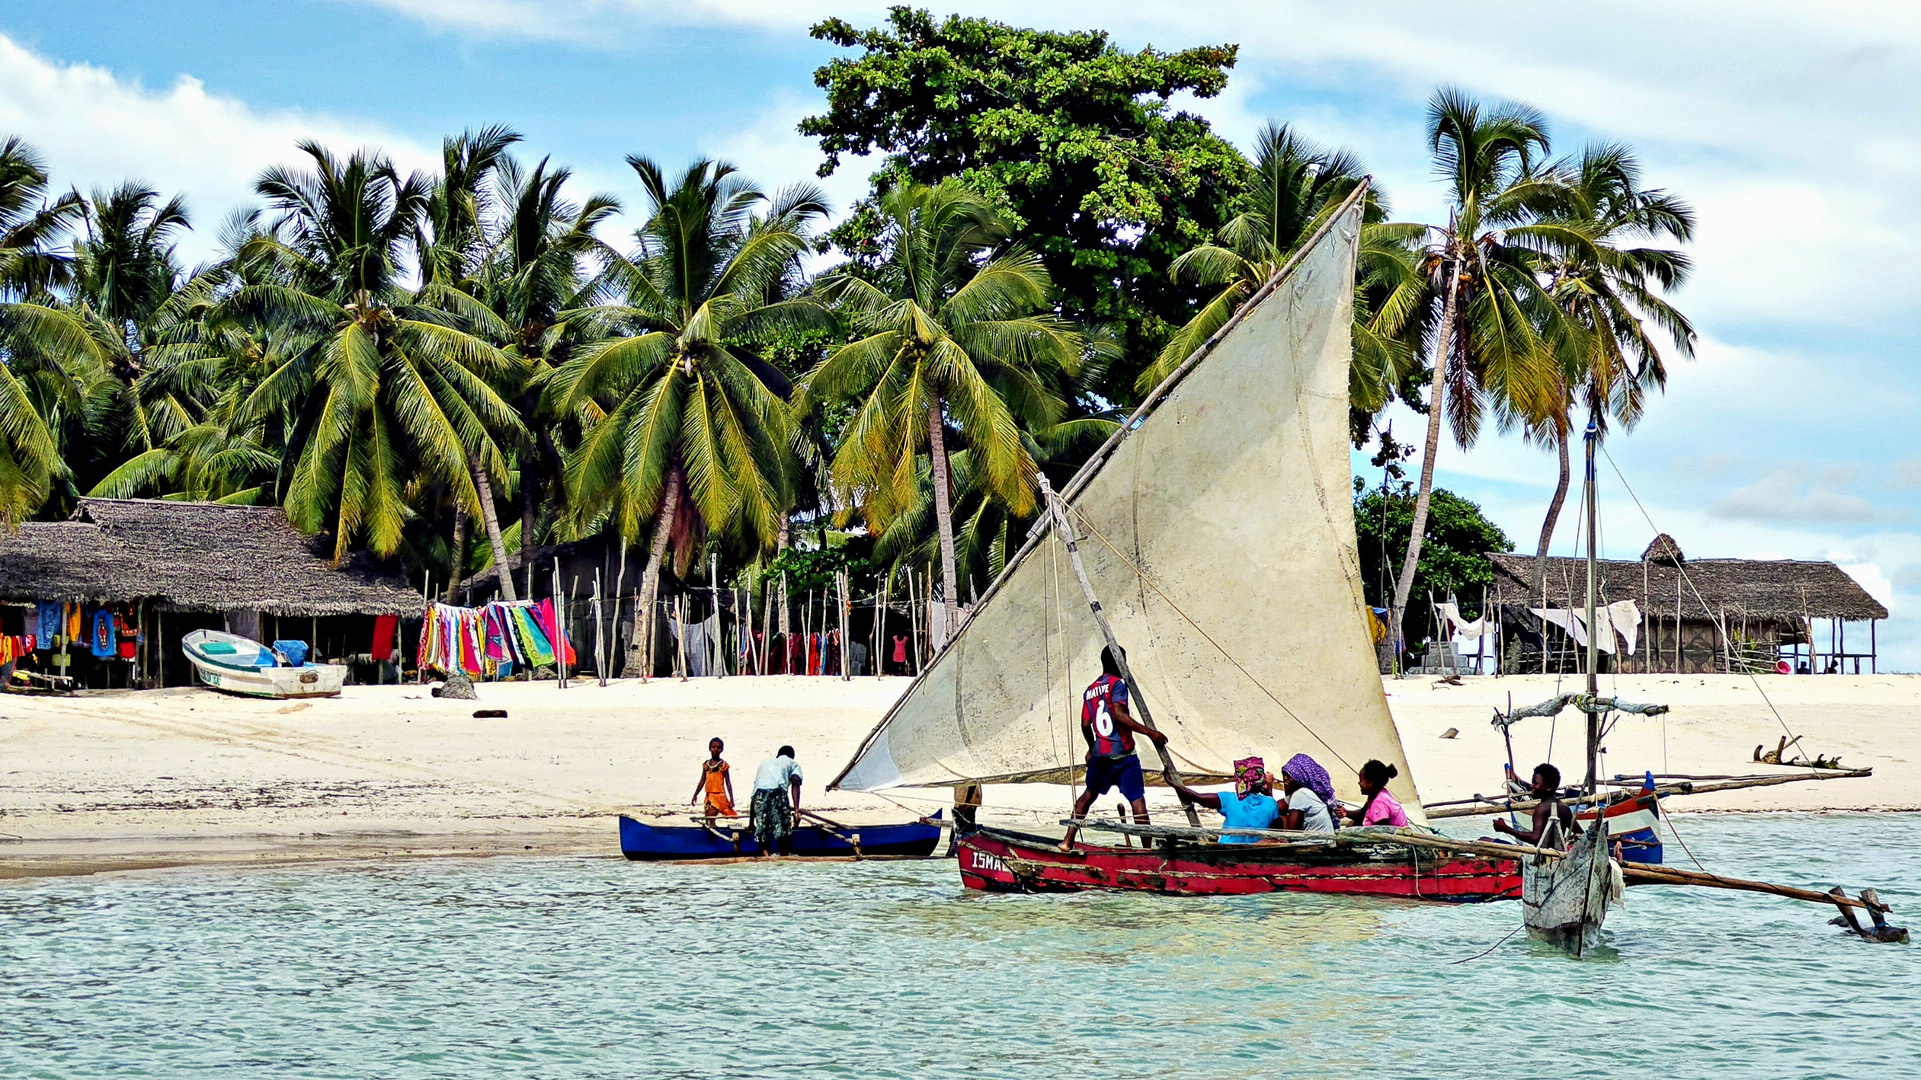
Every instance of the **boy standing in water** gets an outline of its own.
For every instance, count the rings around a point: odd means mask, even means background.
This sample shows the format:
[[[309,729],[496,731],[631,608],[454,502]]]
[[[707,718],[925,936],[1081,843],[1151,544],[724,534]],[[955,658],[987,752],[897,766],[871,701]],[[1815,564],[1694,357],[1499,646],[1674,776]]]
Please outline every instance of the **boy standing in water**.
[[[710,758],[702,764],[702,771],[691,803],[698,803],[705,796],[704,814],[706,827],[713,828],[716,817],[733,817],[736,813],[734,806],[729,764],[720,757],[725,745],[720,738],[712,738],[709,743]]]

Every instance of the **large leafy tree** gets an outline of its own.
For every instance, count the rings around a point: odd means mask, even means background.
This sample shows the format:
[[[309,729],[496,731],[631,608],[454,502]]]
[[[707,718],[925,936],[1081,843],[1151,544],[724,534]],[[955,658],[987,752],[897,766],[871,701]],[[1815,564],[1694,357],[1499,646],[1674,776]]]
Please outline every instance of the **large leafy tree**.
[[[1429,535],[1413,578],[1416,596],[1443,599],[1458,595],[1466,607],[1478,602],[1493,579],[1493,566],[1486,553],[1512,551],[1512,543],[1503,531],[1485,517],[1478,505],[1442,488],[1430,494],[1430,513],[1426,525]],[[1406,484],[1391,484],[1356,494],[1354,509],[1358,552],[1366,597],[1374,606],[1383,606],[1392,599],[1392,586],[1386,586],[1386,572],[1408,545],[1414,514],[1414,499]]]
[[[502,352],[459,325],[460,320],[405,289],[399,280],[403,259],[419,236],[434,183],[420,174],[403,177],[384,155],[357,153],[343,160],[310,141],[301,145],[312,169],[273,168],[262,174],[256,189],[267,202],[263,229],[242,246],[238,258],[258,279],[238,289],[226,303],[233,316],[268,326],[279,341],[276,364],[238,409],[242,425],[282,412],[295,414],[278,491],[292,521],[307,532],[332,531],[338,560],[361,536],[376,554],[389,555],[400,547],[415,481],[429,480],[451,486],[471,514],[484,509],[473,480],[478,469],[498,469],[504,460],[496,437],[517,438],[521,422],[486,380],[512,362]]]
[[[1250,180],[1216,241],[1200,245],[1176,259],[1171,268],[1174,278],[1215,291],[1192,318],[1170,337],[1157,356],[1137,377],[1135,391],[1145,394],[1226,324],[1237,309],[1277,272],[1326,219],[1348,199],[1366,176],[1366,169],[1350,151],[1320,147],[1282,125],[1269,123],[1258,132]],[[1420,303],[1427,290],[1412,254],[1410,226],[1386,223],[1387,202],[1377,188],[1369,186],[1360,241],[1349,394],[1352,407],[1369,417],[1386,405],[1393,390],[1419,368],[1407,337],[1418,336]]]
[[[578,418],[585,430],[571,460],[570,501],[583,522],[611,515],[623,537],[632,538],[650,521],[652,532],[634,627],[644,666],[652,663],[648,615],[654,610],[662,567],[671,542],[682,571],[696,538],[707,529],[728,530],[771,549],[779,528],[783,447],[789,439],[787,404],[768,384],[773,372],[741,344],[759,337],[820,324],[826,316],[811,299],[769,299],[770,289],[787,276],[812,245],[811,228],[828,212],[822,195],[811,186],[792,187],[770,198],[725,164],[700,159],[673,179],[647,158],[629,157],[645,193],[649,216],[637,234],[638,250],[612,268],[626,301],[577,314],[579,320],[604,328],[606,339],[576,351],[553,375],[546,394],[551,410]]]
[[[1104,33],[1022,30],[980,18],[935,19],[925,11],[895,6],[883,27],[863,30],[835,18],[815,25],[812,36],[859,53],[835,59],[815,72],[816,83],[826,91],[827,109],[800,124],[827,154],[823,176],[838,167],[845,155],[885,154],[873,183],[876,194],[908,180],[928,184],[956,176],[983,193],[1040,261],[1057,288],[1060,312],[1084,325],[1113,324],[1128,357],[1148,358],[1190,313],[1187,294],[1166,273],[1176,256],[1213,237],[1247,172],[1246,160],[1199,117],[1169,104],[1179,94],[1210,98],[1223,90],[1237,50],[1229,44],[1170,52],[1120,50]],[[885,216],[868,212],[836,231],[835,239],[856,258],[878,256]],[[1097,391],[1110,401],[1131,396],[1139,361],[1116,364]]]
[[[816,402],[858,401],[833,460],[832,471],[841,497],[861,508],[871,532],[880,533],[916,500],[918,455],[927,451],[948,623],[956,626],[959,597],[948,426],[951,421],[969,450],[977,485],[1019,516],[1034,509],[1036,463],[1022,437],[1022,428],[1048,428],[1061,418],[1060,378],[1079,369],[1083,344],[1078,331],[1050,311],[1051,280],[1039,256],[1018,247],[992,255],[1008,234],[1008,224],[983,197],[952,178],[935,186],[904,184],[883,193],[877,208],[887,225],[879,236],[883,258],[873,280],[855,271],[838,272],[822,285],[857,339],[833,352],[805,378],[797,407],[806,410]]]
[[[1655,245],[1664,240],[1687,241],[1693,234],[1694,214],[1689,204],[1666,191],[1642,187],[1639,166],[1629,149],[1614,143],[1588,147],[1578,158],[1558,166],[1568,186],[1562,216],[1579,226],[1570,230],[1571,243],[1552,233],[1541,237],[1552,296],[1568,316],[1558,327],[1572,339],[1563,350],[1551,409],[1524,424],[1530,438],[1555,446],[1559,467],[1558,482],[1544,518],[1531,578],[1531,597],[1543,595],[1547,555],[1571,481],[1570,442],[1574,410],[1584,407],[1603,435],[1611,422],[1630,430],[1642,417],[1647,394],[1665,387],[1666,371],[1659,339],[1666,337],[1681,356],[1692,356],[1695,333],[1690,321],[1666,300],[1666,294],[1684,283],[1692,266],[1685,252]]]
[[[1462,448],[1474,443],[1490,402],[1516,416],[1540,416],[1551,408],[1558,377],[1554,345],[1571,339],[1558,329],[1561,315],[1541,277],[1537,249],[1545,244],[1581,244],[1580,226],[1552,217],[1556,207],[1564,205],[1565,185],[1557,174],[1540,167],[1550,144],[1545,120],[1536,110],[1517,104],[1486,107],[1455,90],[1443,88],[1429,103],[1428,138],[1436,172],[1448,187],[1449,211],[1446,223],[1430,225],[1425,262],[1431,280],[1428,302],[1438,308],[1425,444],[1407,547],[1390,606],[1390,626],[1401,627],[1419,566],[1443,424],[1449,425]]]

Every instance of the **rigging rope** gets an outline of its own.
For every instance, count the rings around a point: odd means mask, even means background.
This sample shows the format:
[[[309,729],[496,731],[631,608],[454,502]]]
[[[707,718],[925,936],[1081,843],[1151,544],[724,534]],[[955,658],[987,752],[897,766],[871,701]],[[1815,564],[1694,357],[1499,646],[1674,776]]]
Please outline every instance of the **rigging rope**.
[[[1724,642],[1730,640],[1724,620],[1717,616],[1699,592],[1682,561],[1677,558],[1675,565],[1681,580],[1685,582],[1719,631]],[[1646,509],[1625,479],[1624,474],[1603,445],[1601,450],[1650,528],[1658,535],[1662,532],[1655,524]],[[1744,669],[1787,736],[1792,740],[1796,737],[1767,693],[1753,670],[1744,664]],[[1679,635],[1680,611],[1677,603],[1677,642]]]
[[[1296,714],[1204,629],[1182,610],[1152,579],[1146,572],[1115,547],[1077,508],[1068,507],[1084,527],[1119,559],[1179,617],[1197,632],[1257,688],[1349,770],[1356,770],[1337,750]]]

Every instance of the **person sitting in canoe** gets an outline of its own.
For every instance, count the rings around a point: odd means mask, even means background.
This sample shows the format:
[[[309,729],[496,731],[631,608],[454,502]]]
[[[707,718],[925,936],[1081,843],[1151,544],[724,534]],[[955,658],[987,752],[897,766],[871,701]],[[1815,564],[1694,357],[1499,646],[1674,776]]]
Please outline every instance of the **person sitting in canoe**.
[[[792,746],[782,745],[774,757],[762,763],[758,768],[750,809],[753,834],[763,856],[791,853],[791,839],[798,815],[802,774]]]
[[[1285,803],[1281,816],[1283,829],[1312,832],[1334,832],[1336,827],[1334,815],[1339,812],[1339,804],[1336,800],[1329,775],[1313,758],[1305,754],[1295,754],[1282,768]]]
[[[1116,787],[1129,802],[1137,824],[1148,824],[1143,770],[1135,750],[1134,734],[1140,734],[1158,746],[1166,743],[1166,736],[1132,719],[1127,703],[1128,690],[1111,646],[1101,650],[1102,674],[1091,683],[1083,695],[1082,733],[1088,745],[1084,791],[1073,807],[1072,817],[1081,820],[1098,797]],[[1071,851],[1078,829],[1070,825],[1058,849]]]
[[[1550,824],[1558,824],[1558,836],[1552,837],[1558,842],[1563,842],[1574,834],[1574,814],[1560,799],[1558,794],[1561,778],[1558,768],[1548,763],[1542,763],[1532,773],[1530,793],[1538,800],[1532,816],[1532,828],[1522,832],[1501,818],[1493,822],[1493,830],[1511,835],[1519,843],[1545,847],[1544,840],[1550,838]]]
[[[1233,794],[1201,792],[1177,783],[1173,789],[1182,800],[1213,809],[1221,813],[1226,828],[1265,829],[1274,828],[1281,808],[1274,798],[1271,778],[1266,774],[1263,759],[1257,756],[1234,761],[1235,788]],[[1219,839],[1222,844],[1248,844],[1261,842],[1259,838],[1224,834]]]
[[[1386,790],[1388,782],[1398,775],[1398,767],[1376,760],[1368,760],[1359,771],[1359,786],[1365,800],[1360,808],[1344,811],[1349,823],[1365,826],[1409,827],[1410,822],[1398,800]]]
[[[690,804],[700,802],[705,795],[704,815],[706,828],[712,829],[717,817],[733,817],[736,813],[731,782],[730,767],[721,757],[724,741],[716,737],[709,741],[710,758],[702,763],[702,771]]]

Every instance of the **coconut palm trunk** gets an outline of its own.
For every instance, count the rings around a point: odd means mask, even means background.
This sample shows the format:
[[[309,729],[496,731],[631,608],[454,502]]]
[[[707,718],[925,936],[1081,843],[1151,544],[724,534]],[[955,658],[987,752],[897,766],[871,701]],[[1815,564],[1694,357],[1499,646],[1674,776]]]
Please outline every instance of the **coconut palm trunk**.
[[[1546,560],[1571,481],[1571,466],[1568,440],[1569,426],[1564,418],[1559,422],[1555,433],[1559,462],[1559,476],[1558,483],[1547,510],[1537,547],[1531,578],[1529,596],[1532,601],[1545,604]]]
[[[1423,543],[1425,527],[1429,511],[1435,466],[1444,420],[1444,399],[1457,305],[1460,264],[1456,258],[1448,262],[1449,285],[1439,337],[1429,407],[1428,425],[1422,466],[1408,545],[1401,573],[1396,583],[1393,606],[1390,612],[1390,631],[1397,647],[1404,632],[1403,623]]]
[[[466,557],[471,526],[471,516],[462,509],[456,508],[451,557],[452,570],[446,588],[445,601],[450,604],[454,601],[457,584],[464,578],[466,567]]]
[[[491,486],[484,469],[477,463],[472,463],[470,467],[479,500],[482,520],[489,540],[494,565],[501,588],[502,600],[512,604],[517,598],[501,534]]]
[[[948,455],[945,448],[942,402],[937,394],[928,407],[929,438],[934,505],[939,539],[947,634],[951,638],[958,628],[958,604],[957,563],[953,529]]]
[[[654,664],[654,622],[653,617],[664,558],[676,521],[682,496],[682,472],[676,466],[670,472],[653,530],[648,561],[644,569],[635,613],[634,640],[640,652],[643,676],[651,676]]]

